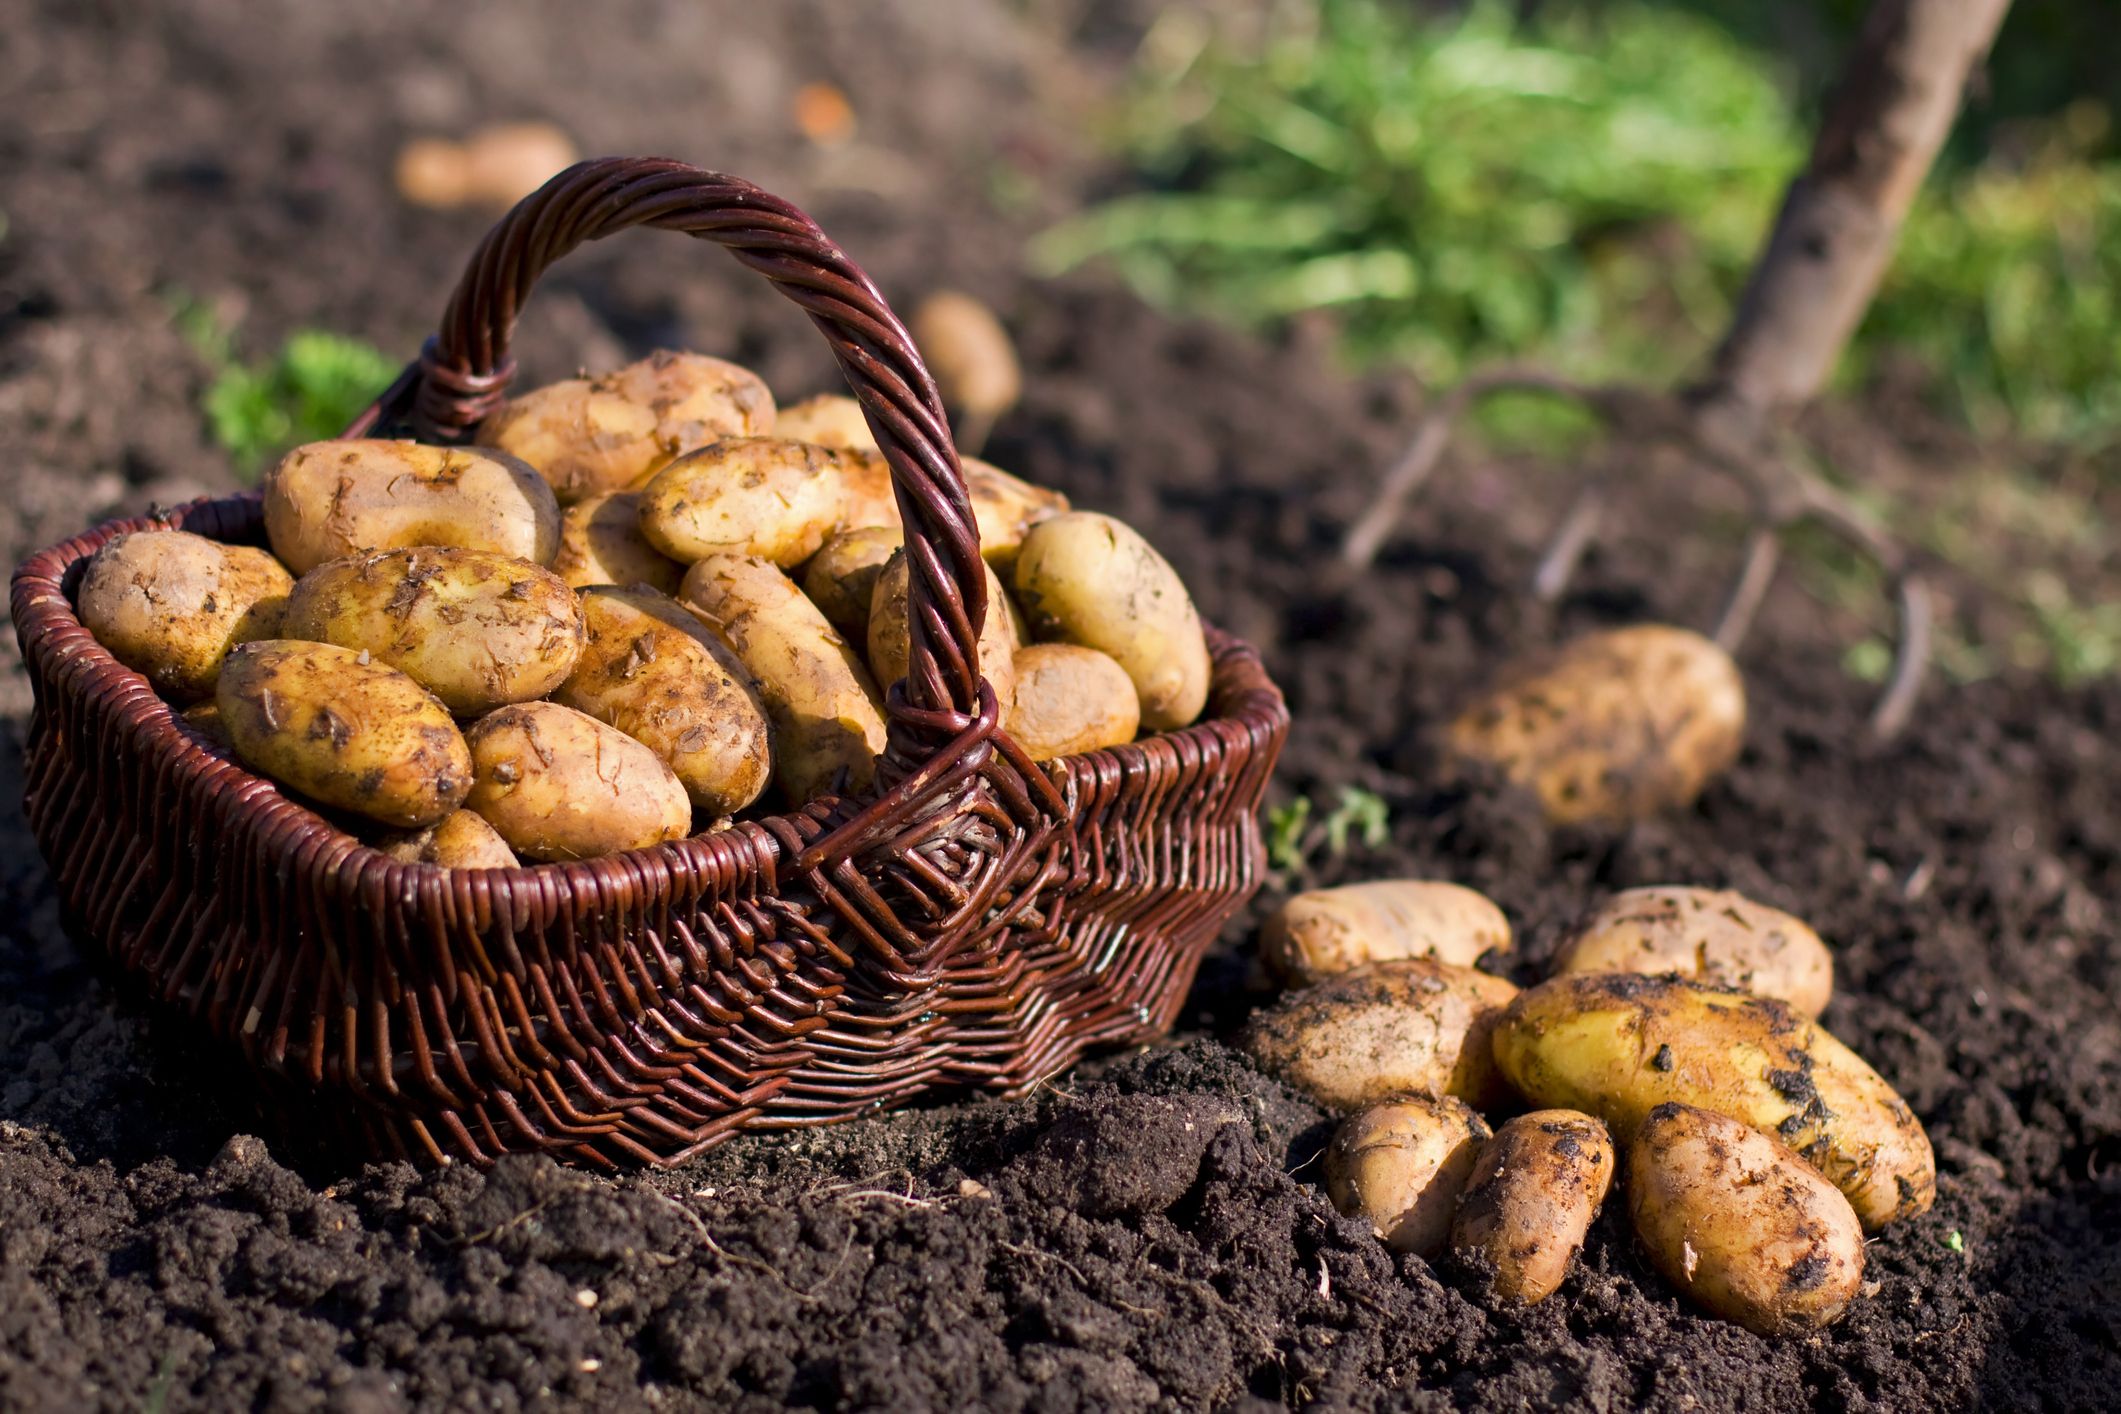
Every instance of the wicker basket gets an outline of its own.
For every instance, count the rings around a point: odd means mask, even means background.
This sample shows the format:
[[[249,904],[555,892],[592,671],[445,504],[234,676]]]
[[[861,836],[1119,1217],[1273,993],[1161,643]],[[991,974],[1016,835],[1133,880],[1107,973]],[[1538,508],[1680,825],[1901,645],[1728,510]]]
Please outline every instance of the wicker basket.
[[[34,556],[14,573],[11,609],[37,701],[26,745],[26,814],[55,879],[69,931],[133,993],[238,1049],[283,1107],[309,1128],[321,1121],[373,1153],[485,1161],[506,1150],[546,1150],[597,1165],[679,1162],[741,1129],[814,1125],[891,1105],[938,1085],[1020,1090],[1096,1047],[1134,1042],[1170,1026],[1204,949],[1256,886],[1262,854],[1255,813],[1288,725],[1282,700],[1249,647],[1211,630],[1215,675],[1207,716],[1191,728],[1038,767],[995,727],[995,701],[975,661],[985,590],[976,532],[938,395],[907,334],[865,275],[800,210],[744,182],[668,160],[606,159],[579,164],[527,199],[488,235],[451,300],[440,333],[349,434],[405,430],[428,441],[463,441],[502,396],[512,371],[507,344],[521,303],[545,268],[582,242],[645,224],[722,244],[809,314],[830,343],[891,465],[911,564],[912,668],[889,700],[889,742],[873,798],[817,800],[799,812],[612,858],[502,870],[453,870],[389,860],[227,757],[91,639],[70,603],[85,560],[112,537],[156,524],[262,544],[262,511],[255,495],[197,502],[158,519],[112,522]]]

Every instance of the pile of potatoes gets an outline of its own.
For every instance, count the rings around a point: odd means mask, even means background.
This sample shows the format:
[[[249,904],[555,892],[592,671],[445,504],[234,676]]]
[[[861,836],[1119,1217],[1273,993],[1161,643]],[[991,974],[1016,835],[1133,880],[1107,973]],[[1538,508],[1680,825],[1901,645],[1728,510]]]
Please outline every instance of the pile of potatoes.
[[[368,837],[396,857],[462,868],[587,858],[675,839],[763,802],[795,806],[828,792],[867,789],[885,741],[884,692],[907,672],[909,573],[890,473],[854,400],[823,395],[784,409],[748,369],[696,354],[662,352],[601,377],[566,379],[511,400],[461,449],[385,440],[324,441],[290,451],[263,481],[267,551],[171,530],[133,533],[107,543],[88,563],[77,600],[83,623],[119,660],[143,674],[201,736],[311,801],[382,828]],[[988,573],[980,657],[1005,728],[1034,761],[1080,754],[1191,724],[1207,703],[1211,664],[1199,616],[1173,568],[1132,529],[970,457],[963,462]]]
[[[1620,1169],[1632,1228],[1648,1260],[1678,1289],[1714,1313],[1771,1336],[1817,1329],[1835,1320],[1863,1287],[1865,1235],[1926,1210],[1935,1199],[1935,1160],[1923,1125],[1884,1079],[1816,1022],[1834,986],[1830,951],[1803,921],[1733,892],[1678,886],[1620,892],[1580,922],[1555,955],[1546,981],[1522,990],[1473,964],[1510,959],[1512,932],[1500,908],[1474,891],[1444,882],[1381,881],[1295,895],[1265,925],[1262,959],[1293,990],[1251,1021],[1243,1045],[1259,1066],[1343,1118],[1324,1155],[1328,1194],[1342,1213],[1367,1220],[1392,1249],[1451,1261],[1500,1300],[1535,1303],[1559,1287]]]

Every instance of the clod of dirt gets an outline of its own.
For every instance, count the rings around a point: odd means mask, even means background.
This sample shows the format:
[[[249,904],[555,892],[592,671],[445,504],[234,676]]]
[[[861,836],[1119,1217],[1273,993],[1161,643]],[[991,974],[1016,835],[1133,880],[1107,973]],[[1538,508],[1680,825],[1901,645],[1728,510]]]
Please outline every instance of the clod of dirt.
[[[1204,1152],[1223,1127],[1247,1122],[1244,1115],[1226,1101],[1210,1096],[1124,1096],[1103,1107],[1070,1109],[1039,1135],[1021,1169],[1025,1191],[1035,1197],[1091,1218],[1161,1213],[1176,1204],[1197,1181]]]

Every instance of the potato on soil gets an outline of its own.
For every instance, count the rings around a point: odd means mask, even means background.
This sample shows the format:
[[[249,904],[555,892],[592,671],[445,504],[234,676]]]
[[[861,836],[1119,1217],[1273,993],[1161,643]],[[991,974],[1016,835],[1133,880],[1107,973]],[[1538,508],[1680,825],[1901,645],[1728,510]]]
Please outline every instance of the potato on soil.
[[[640,525],[647,542],[669,557],[688,564],[711,555],[752,555],[787,569],[816,554],[826,538],[840,525],[845,506],[842,460],[850,455],[808,444],[771,438],[732,438],[696,450],[664,467],[641,487]]]
[[[960,413],[968,426],[986,427],[1015,404],[1023,392],[1021,369],[1014,345],[999,319],[985,304],[968,294],[946,290],[934,293],[922,302],[911,319],[911,333],[947,404]]]
[[[1649,1111],[1628,1148],[1627,1195],[1633,1224],[1642,1249],[1670,1283],[1712,1312],[1768,1337],[1825,1328],[1840,1316],[1861,1287],[1865,1261],[1862,1229],[1846,1197],[1783,1144],[1725,1115],[1668,1102]]]
[[[330,643],[364,653],[409,675],[459,717],[476,717],[501,705],[545,697],[569,677],[583,645],[583,628],[574,593],[556,574],[524,561],[485,551],[439,548],[421,548],[371,553],[328,562],[303,575],[289,598],[283,636]]]
[[[1427,956],[1459,966],[1471,966],[1490,950],[1508,952],[1513,944],[1509,920],[1491,900],[1469,888],[1443,881],[1384,880],[1298,893],[1267,918],[1260,937],[1261,954],[1270,969],[1289,986],[1305,986],[1369,963]]]
[[[962,456],[960,462],[984,557],[1006,575],[1015,562],[1030,527],[1070,510],[1069,500],[1063,493],[1026,482],[976,457]]]
[[[500,707],[467,731],[475,779],[463,804],[481,815],[518,854],[541,861],[577,860],[648,847],[687,835],[692,811],[683,785],[649,747],[581,712],[549,701]]]
[[[679,598],[728,644],[750,675],[773,726],[776,778],[791,801],[801,803],[825,792],[844,771],[848,789],[865,790],[873,780],[875,757],[885,746],[885,725],[874,684],[855,652],[788,576],[768,561],[744,556],[709,556],[687,572]]]
[[[853,641],[866,643],[870,608],[879,576],[903,544],[903,534],[896,526],[872,525],[834,533],[804,567],[803,589],[832,625]]]
[[[820,394],[780,409],[774,428],[775,436],[836,449],[875,453],[880,450],[859,402],[850,396],[835,394]]]
[[[1666,886],[1631,889],[1615,895],[1580,923],[1555,956],[1553,971],[1557,974],[1588,972],[1673,973],[1785,1001],[1804,1014],[1816,1019],[1832,996],[1833,957],[1817,933],[1796,917],[1728,890]]]
[[[1366,1219],[1389,1248],[1427,1258],[1441,1252],[1450,1233],[1453,1213],[1490,1131],[1480,1116],[1459,1099],[1415,1095],[1376,1104],[1349,1117],[1337,1128],[1326,1152],[1324,1165],[1329,1197],[1344,1216]]]
[[[704,355],[663,350],[600,377],[562,380],[511,399],[480,428],[480,442],[519,457],[543,475],[563,503],[634,487],[679,456],[723,439],[772,434],[776,423],[775,402],[763,381],[742,366]]]
[[[551,567],[568,586],[577,589],[599,585],[628,586],[642,583],[664,594],[675,594],[685,567],[657,551],[642,534],[639,522],[640,495],[636,492],[617,492],[588,497],[563,510],[559,545]]]
[[[318,442],[293,449],[267,473],[262,484],[267,532],[275,554],[297,577],[327,561],[369,551],[429,546],[482,550],[546,565],[554,559],[559,537],[559,510],[550,487],[527,464],[489,449],[436,447],[412,442],[368,439]]]
[[[215,694],[219,715],[240,759],[263,774],[319,802],[402,828],[420,828],[438,821],[462,803],[471,782],[471,759],[465,740],[442,704],[405,674],[356,651],[328,644],[288,640],[263,640],[236,646],[225,661]]]
[[[676,774],[694,805],[712,816],[730,815],[755,801],[772,778],[772,757],[767,716],[741,662],[698,618],[672,599],[649,590],[597,587],[579,596],[587,640],[576,670],[555,695],[555,700],[608,724],[649,747]]]
[[[1041,521],[1027,532],[1014,568],[1014,588],[1035,636],[1095,648],[1119,662],[1134,682],[1141,702],[1142,725],[1156,732],[1191,724],[1204,708],[1211,680],[1211,662],[1199,616],[1178,574],[1142,537],[1112,517],[1090,512],[1068,512]]]
[[[884,692],[907,675],[910,651],[909,607],[910,565],[902,552],[894,555],[876,578],[866,633],[867,660],[877,684]],[[990,565],[985,570],[988,602],[978,638],[979,667],[994,692],[1005,725],[1017,682],[1014,665],[1015,645],[1005,604],[1008,595]]]
[[[1508,1099],[1491,1054],[1490,1034],[1517,990],[1510,982],[1475,970],[1423,958],[1373,964],[1288,995],[1250,1020],[1241,1045],[1259,1066],[1328,1109],[1347,1111],[1407,1093],[1457,1096],[1483,1109]]]
[[[81,623],[118,661],[140,673],[160,692],[181,702],[211,696],[224,658],[232,646],[248,640],[277,637],[292,577],[270,554],[252,547],[228,545],[184,531],[164,530],[126,533],[103,545],[89,561],[77,592]]]
[[[1571,1110],[1542,1110],[1515,1117],[1500,1127],[1480,1153],[1452,1224],[1451,1247],[1461,1260],[1481,1274],[1494,1295],[1513,1303],[1536,1304],[1558,1288],[1609,1190],[1614,1170],[1614,1149],[1606,1127],[1594,1117]]]
[[[1034,761],[1048,761],[1132,742],[1139,729],[1139,702],[1131,679],[1112,658],[1096,650],[1070,644],[1036,644],[1014,650],[1015,689],[1006,714],[1007,731]]]
[[[492,124],[473,131],[461,142],[440,138],[423,138],[407,143],[398,155],[394,174],[399,194],[414,204],[439,209],[473,206],[504,211],[578,159],[578,149],[565,132],[546,122]]]
[[[1710,640],[1683,629],[1643,625],[1593,634],[1505,669],[1498,686],[1448,726],[1445,744],[1456,756],[1492,765],[1539,798],[1549,819],[1563,824],[1595,819],[1627,821],[1690,803],[1737,758],[1747,716],[1743,682],[1735,663]]]
[[[449,868],[514,868],[520,862],[505,840],[478,813],[460,808],[426,829],[401,833],[377,841],[376,848],[396,861],[408,863],[426,863]]]
[[[1515,1088],[1537,1105],[1578,1109],[1600,1116],[1625,1143],[1652,1109],[1669,1100],[1724,1114],[1786,1143],[1847,1195],[1867,1231],[1926,1210],[1934,1200],[1936,1169],[1929,1138],[1903,1100],[1860,1057],[1786,1003],[1674,977],[1618,973],[1582,973],[1558,977],[1522,992],[1503,1014],[1494,1032],[1494,1057]]]

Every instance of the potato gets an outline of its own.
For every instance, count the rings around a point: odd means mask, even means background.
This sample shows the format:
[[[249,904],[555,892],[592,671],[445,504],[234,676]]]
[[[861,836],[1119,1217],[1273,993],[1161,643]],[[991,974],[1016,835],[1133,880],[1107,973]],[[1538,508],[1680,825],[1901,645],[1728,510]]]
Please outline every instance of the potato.
[[[1260,936],[1261,955],[1272,972],[1290,986],[1304,986],[1369,963],[1415,957],[1429,957],[1459,966],[1470,966],[1489,950],[1508,952],[1513,944],[1509,920],[1493,902],[1471,889],[1443,881],[1384,880],[1296,894],[1268,917]]]
[[[325,563],[302,576],[289,597],[283,636],[328,643],[362,652],[409,675],[459,717],[476,717],[500,705],[544,697],[568,678],[582,649],[583,628],[574,593],[554,573],[523,561],[485,551],[439,548],[421,548],[370,553]]]
[[[875,756],[885,748],[885,726],[873,681],[849,645],[786,575],[768,561],[745,556],[711,556],[696,563],[685,577],[679,598],[722,638],[749,672],[773,726],[776,778],[790,800],[799,804],[825,792],[844,771],[848,789],[864,790],[873,782]]]
[[[1484,1109],[1507,1098],[1490,1052],[1490,1033],[1517,990],[1511,983],[1481,972],[1423,958],[1380,963],[1345,973],[1287,997],[1251,1019],[1241,1045],[1260,1067],[1329,1109],[1350,1110],[1408,1093],[1449,1094]]]
[[[746,368],[704,355],[663,350],[600,377],[568,379],[536,389],[506,403],[480,428],[480,441],[520,458],[541,473],[563,503],[634,487],[678,457],[725,438],[763,436],[775,430],[775,405],[767,386]]]
[[[492,124],[471,132],[462,143],[440,138],[415,139],[400,150],[394,169],[398,193],[413,204],[440,209],[472,206],[504,211],[577,159],[578,151],[569,135],[547,122]]]
[[[1324,1164],[1329,1197],[1343,1215],[1367,1220],[1389,1248],[1427,1258],[1442,1250],[1450,1233],[1453,1213],[1490,1130],[1479,1115],[1457,1098],[1412,1096],[1372,1106],[1346,1119],[1336,1130],[1326,1152]]]
[[[772,757],[767,717],[741,663],[695,616],[670,598],[640,587],[629,590],[606,587],[585,590],[580,597],[587,642],[576,670],[554,697],[646,745],[675,773],[694,805],[713,816],[730,815],[755,801],[772,778]]]
[[[878,578],[903,544],[903,533],[894,526],[874,525],[834,533],[804,567],[803,589],[832,625],[853,641],[866,643],[870,609]]]
[[[375,847],[393,859],[404,863],[426,863],[449,868],[517,868],[519,861],[504,839],[478,813],[460,808],[424,830],[402,833],[379,840]]]
[[[266,552],[250,547],[227,545],[188,532],[163,530],[122,534],[101,547],[87,564],[76,596],[82,624],[120,662],[142,674],[160,692],[181,702],[211,696],[222,663],[231,646],[252,639],[277,637],[292,576]]]
[[[1735,663],[1710,640],[1685,630],[1656,624],[1595,633],[1506,669],[1497,688],[1449,724],[1446,748],[1459,757],[1491,765],[1538,797],[1548,818],[1559,825],[1594,820],[1627,821],[1691,803],[1706,785],[1733,764],[1742,744],[1746,714],[1744,684]]]
[[[180,714],[181,720],[209,742],[223,755],[234,755],[234,744],[226,723],[221,715],[218,704],[213,698],[208,698],[189,707]]]
[[[467,733],[475,779],[463,804],[483,817],[518,854],[542,861],[577,860],[648,847],[687,835],[692,811],[683,785],[651,749],[621,732],[571,708],[547,701],[505,706],[480,719]]]
[[[1788,1144],[1847,1194],[1867,1231],[1928,1209],[1935,1196],[1935,1164],[1928,1136],[1903,1100],[1860,1057],[1785,1003],[1677,978],[1619,972],[1560,976],[1522,992],[1504,1013],[1494,1032],[1494,1058],[1517,1089],[1537,1105],[1580,1109],[1600,1116],[1625,1143],[1649,1111],[1668,1100],[1730,1116]]]
[[[773,429],[776,436],[835,449],[875,453],[880,450],[859,402],[848,395],[820,394],[781,409]]]
[[[1128,672],[1140,696],[1142,725],[1157,732],[1190,725],[1203,710],[1210,685],[1211,663],[1200,619],[1184,586],[1168,563],[1135,532],[1111,517],[1089,512],[1067,512],[1039,522],[1026,533],[1014,571],[1014,587],[1035,635],[1095,648],[1113,658]]]
[[[1557,974],[1593,972],[1673,973],[1785,1001],[1810,1018],[1822,1014],[1834,986],[1832,956],[1818,935],[1800,919],[1731,891],[1668,886],[1627,890],[1614,896],[1585,919],[1557,953],[1552,970]]]
[[[975,457],[962,456],[960,462],[984,557],[1005,575],[1015,563],[1023,541],[1031,526],[1071,510],[1068,498],[1057,491],[1031,484]]]
[[[425,546],[484,550],[545,565],[552,561],[559,541],[559,510],[549,486],[529,467],[507,454],[484,449],[435,447],[412,442],[367,439],[318,442],[293,449],[266,474],[263,482],[264,516],[273,552],[297,577],[327,561],[363,552]]]
[[[316,801],[406,829],[434,824],[463,802],[471,781],[471,758],[464,739],[442,704],[405,674],[356,651],[329,644],[288,640],[259,640],[232,648],[223,666],[215,693],[219,714],[239,757],[253,768]]]
[[[1649,1111],[1629,1146],[1627,1187],[1630,1215],[1642,1248],[1668,1281],[1709,1310],[1765,1336],[1786,1335],[1824,1328],[1838,1318],[1861,1288],[1865,1262],[1862,1230],[1847,1198],[1784,1145],[1727,1116],[1677,1103],[1664,1103]]]
[[[1614,1174],[1614,1149],[1606,1127],[1592,1116],[1569,1110],[1540,1110],[1508,1120],[1482,1149],[1451,1226],[1451,1247],[1461,1260],[1479,1271],[1494,1295],[1508,1301],[1535,1305],[1558,1288],[1606,1196]]]
[[[838,529],[842,532],[874,527],[902,530],[902,517],[897,501],[889,463],[879,454],[842,451],[839,464],[842,493],[842,510]]]
[[[910,567],[902,552],[893,556],[876,578],[867,629],[867,660],[877,685],[885,691],[907,675],[910,651],[909,606]],[[1015,690],[1014,643],[1005,606],[1007,595],[990,565],[985,570],[988,605],[978,637],[979,667],[994,691],[1004,725]]]
[[[577,589],[598,585],[629,586],[642,583],[666,595],[675,593],[685,567],[658,552],[642,534],[639,523],[640,495],[636,492],[612,492],[580,500],[563,511],[558,548],[551,567],[569,587]]]
[[[978,435],[967,437],[968,444],[978,442],[995,419],[1015,405],[1022,392],[1021,369],[1013,343],[996,315],[983,303],[968,294],[949,290],[934,292],[915,310],[910,329],[946,403],[962,414],[968,430],[976,429]]]
[[[1014,650],[1015,688],[1006,713],[1007,731],[1034,761],[1047,761],[1131,742],[1140,728],[1139,703],[1131,678],[1112,658],[1095,650],[1070,644],[1039,644]]]
[[[688,563],[713,555],[753,555],[786,569],[812,557],[841,520],[846,500],[841,471],[844,454],[809,444],[765,438],[723,440],[688,454],[660,470],[641,488],[640,525],[647,542],[671,558]]]

